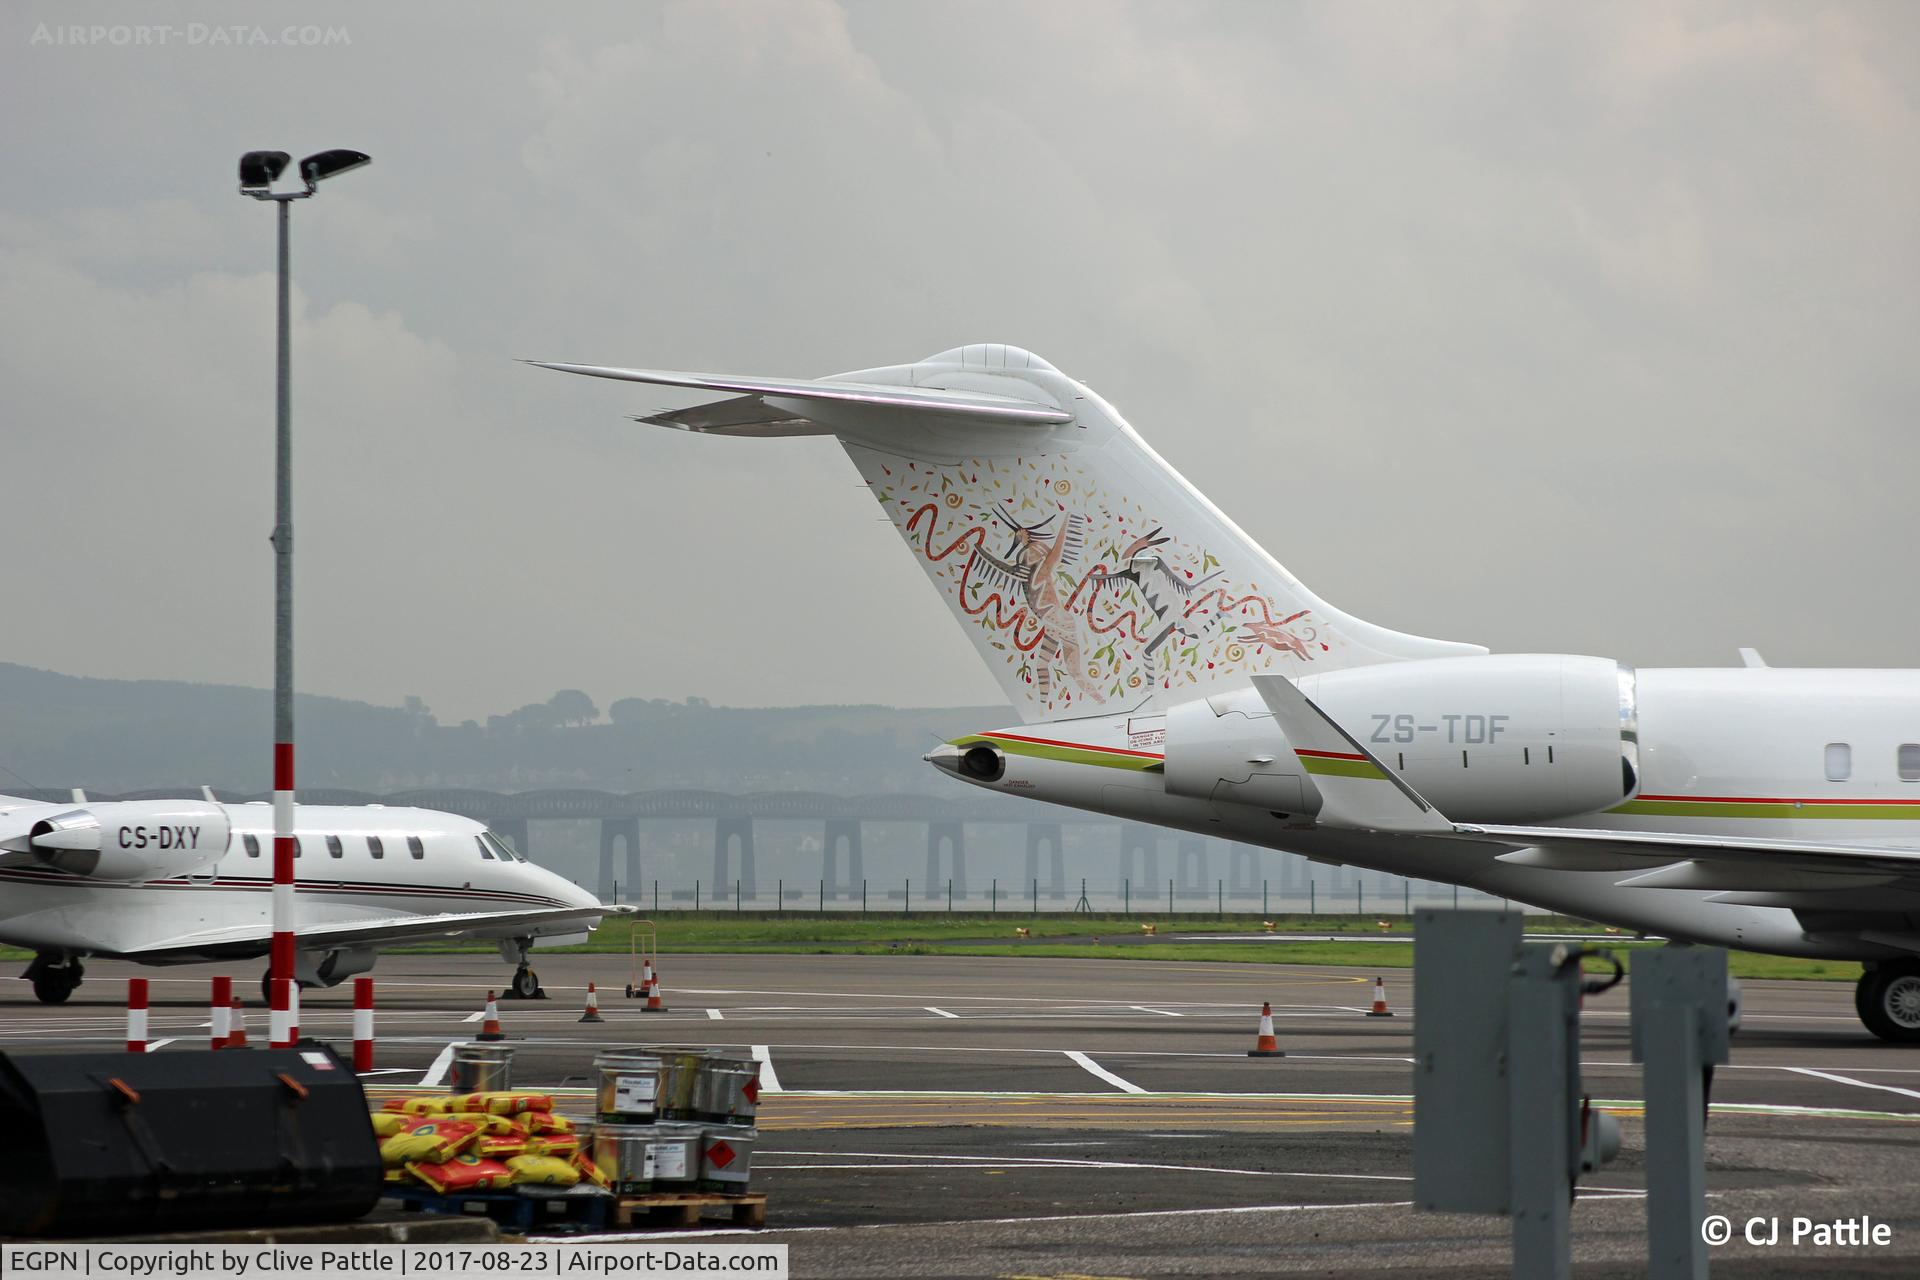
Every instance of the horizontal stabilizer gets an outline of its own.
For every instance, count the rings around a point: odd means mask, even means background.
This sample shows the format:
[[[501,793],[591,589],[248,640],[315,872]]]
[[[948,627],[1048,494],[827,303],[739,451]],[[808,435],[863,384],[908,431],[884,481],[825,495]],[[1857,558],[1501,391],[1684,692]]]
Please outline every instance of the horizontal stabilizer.
[[[1278,675],[1254,675],[1251,680],[1323,798],[1317,821],[1323,825],[1399,833],[1450,832],[1454,829],[1440,813],[1394,772],[1388,769],[1305,695],[1291,679]]]
[[[738,396],[681,409],[634,417],[634,421],[697,433],[749,438],[832,435],[831,429],[769,405],[760,396]]]
[[[927,418],[936,422],[1010,426],[1050,426],[1073,422],[1073,415],[1052,403],[977,392],[874,383],[709,374],[527,361],[537,367],[575,374],[655,385],[728,392],[738,396],[760,398],[770,418],[758,418],[755,411],[731,401],[698,407],[698,413],[716,413],[715,426],[757,426],[806,418],[809,403],[852,405],[898,412],[910,418]],[[684,421],[673,414],[662,414],[666,425],[695,429],[699,418]],[[748,421],[726,421],[729,414],[747,415]]]

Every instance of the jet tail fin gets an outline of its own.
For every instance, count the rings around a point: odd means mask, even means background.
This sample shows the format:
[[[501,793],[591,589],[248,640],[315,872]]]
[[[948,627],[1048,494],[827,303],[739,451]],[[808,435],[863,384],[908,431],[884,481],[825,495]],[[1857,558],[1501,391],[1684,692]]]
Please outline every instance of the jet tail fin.
[[[1252,674],[1310,672],[1401,660],[1481,654],[1484,647],[1402,634],[1348,615],[1315,596],[1164,461],[1092,390],[1020,347],[978,343],[919,361],[808,380],[541,363],[541,367],[613,380],[732,393],[729,399],[645,416],[640,420],[684,430],[745,437],[832,433],[1017,710],[1027,722],[1119,713],[1152,714],[1178,702],[1245,685]]]

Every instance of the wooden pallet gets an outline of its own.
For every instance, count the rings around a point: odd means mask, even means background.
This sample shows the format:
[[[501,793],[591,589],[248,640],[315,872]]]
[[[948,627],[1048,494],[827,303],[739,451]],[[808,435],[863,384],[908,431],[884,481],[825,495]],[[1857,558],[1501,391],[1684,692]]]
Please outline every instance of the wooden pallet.
[[[613,1209],[613,1225],[621,1227],[648,1225],[696,1229],[701,1223],[704,1209],[726,1208],[734,1225],[755,1229],[764,1228],[767,1196],[763,1193],[732,1195],[713,1193],[654,1193],[645,1195],[617,1197]]]

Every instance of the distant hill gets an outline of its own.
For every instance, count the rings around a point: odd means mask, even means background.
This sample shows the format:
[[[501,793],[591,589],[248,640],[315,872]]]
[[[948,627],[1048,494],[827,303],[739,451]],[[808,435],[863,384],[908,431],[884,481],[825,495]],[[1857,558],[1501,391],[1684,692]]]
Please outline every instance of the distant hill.
[[[574,786],[622,791],[685,786],[737,792],[792,789],[846,794],[928,790],[934,780],[919,756],[938,740],[1016,720],[1007,707],[900,709],[878,706],[739,708],[627,698],[611,704],[608,720],[577,690],[477,723],[442,726],[425,706],[387,707],[345,699],[302,695],[295,700],[301,783],[382,792],[437,785],[506,790]],[[0,793],[10,788],[83,786],[110,792],[204,783],[225,791],[256,793],[268,789],[271,703],[268,690],[177,681],[95,679],[0,663]]]

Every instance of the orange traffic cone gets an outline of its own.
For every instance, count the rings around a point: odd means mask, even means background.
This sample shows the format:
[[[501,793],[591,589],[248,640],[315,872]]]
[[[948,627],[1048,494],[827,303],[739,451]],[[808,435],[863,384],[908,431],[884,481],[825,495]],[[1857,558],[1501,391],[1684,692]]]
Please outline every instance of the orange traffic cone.
[[[1372,1006],[1366,1016],[1373,1017],[1390,1017],[1394,1016],[1392,1012],[1388,1007],[1383,979],[1377,975],[1373,987]]]
[[[651,1012],[661,1012],[668,1011],[662,1000],[660,989],[660,974],[656,968],[653,973],[647,992],[646,1002],[642,1009],[642,1013]]]
[[[248,1047],[243,1002],[237,997],[232,1000],[229,1022],[229,1030],[225,1045],[229,1049]]]
[[[500,1041],[506,1038],[501,1028],[495,993],[489,990],[485,1006],[482,1029],[475,1038],[480,1041]]]
[[[1248,1056],[1257,1057],[1272,1057],[1285,1056],[1284,1052],[1278,1047],[1273,1024],[1270,1002],[1263,1002],[1258,1028],[1256,1047],[1248,1052]]]
[[[578,1022],[585,1023],[600,1023],[605,1021],[599,1013],[596,986],[590,981],[587,992],[585,1011]]]

